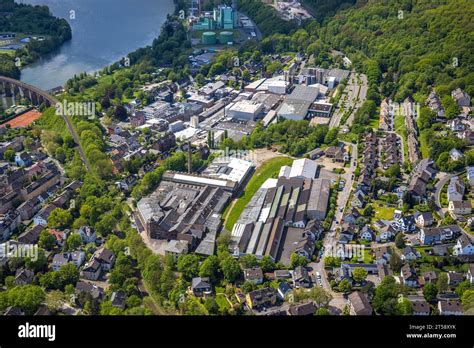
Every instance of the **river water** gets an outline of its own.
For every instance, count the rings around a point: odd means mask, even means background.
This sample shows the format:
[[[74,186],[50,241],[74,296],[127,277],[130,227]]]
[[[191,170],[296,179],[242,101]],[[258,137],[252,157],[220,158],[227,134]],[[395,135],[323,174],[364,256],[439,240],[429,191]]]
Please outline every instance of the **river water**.
[[[49,89],[62,85],[75,74],[83,72],[94,72],[118,60],[136,49],[150,44],[159,35],[161,27],[169,13],[173,12],[174,8],[173,0],[21,0],[16,1],[36,5],[47,5],[55,16],[65,18],[70,24],[72,28],[72,40],[64,44],[56,51],[44,57],[23,69],[21,80],[28,83],[44,89]]]

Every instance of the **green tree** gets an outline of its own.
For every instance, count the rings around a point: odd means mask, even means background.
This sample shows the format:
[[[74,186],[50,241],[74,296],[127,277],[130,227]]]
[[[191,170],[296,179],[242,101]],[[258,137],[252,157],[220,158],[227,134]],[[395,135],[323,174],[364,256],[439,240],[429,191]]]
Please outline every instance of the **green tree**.
[[[194,254],[186,254],[188,255],[183,255],[178,258],[177,265],[177,270],[182,273],[183,277],[188,281],[197,276],[199,272],[199,260],[200,262],[199,256],[198,256]]]
[[[258,266],[258,262],[256,256],[252,254],[248,254],[243,256],[239,259],[239,261],[243,268],[253,268]]]
[[[276,269],[276,265],[274,261],[268,256],[263,256],[261,260],[260,261],[260,267],[261,267],[263,272],[270,272],[275,270]]]
[[[447,291],[448,289],[448,278],[446,273],[444,272],[439,274],[437,283],[438,293],[443,293]]]
[[[315,313],[315,315],[320,316],[326,316],[330,315],[330,313],[328,309],[326,308],[318,308]]]
[[[234,282],[239,278],[241,274],[241,270],[240,265],[236,259],[231,256],[229,256],[220,262],[220,267],[224,276],[224,279],[229,282],[233,283]]]
[[[309,262],[309,260],[305,257],[295,253],[292,253],[290,257],[290,268],[294,269],[295,268],[299,266],[301,266],[306,267]]]
[[[3,159],[10,162],[14,162],[16,153],[15,152],[13,149],[8,149],[4,152],[3,157]]]
[[[212,283],[215,283],[218,279],[219,265],[219,261],[217,256],[215,255],[210,255],[204,260],[200,266],[199,271],[199,276],[202,277],[208,277]]]
[[[50,250],[55,246],[56,242],[56,238],[46,230],[45,230],[40,233],[39,243],[38,241],[38,243],[41,248],[48,250]]]
[[[45,296],[44,292],[39,286],[35,285],[26,285],[22,286],[17,286],[12,288],[5,291],[0,292],[0,309],[3,310],[10,306],[20,307],[27,315],[32,315],[38,308],[43,301]]]
[[[368,273],[364,268],[360,267],[357,267],[353,270],[352,275],[352,276],[355,282],[360,284],[366,280]]]
[[[400,257],[396,252],[393,252],[390,258],[390,259],[389,263],[392,270],[397,273],[400,272],[402,265],[403,267],[403,262]]]
[[[67,238],[66,243],[68,250],[75,250],[80,247],[82,243],[82,239],[80,235],[76,233],[73,233]]]
[[[404,297],[401,297],[398,301],[396,305],[395,315],[412,315],[413,313],[413,306],[411,302],[411,301]]]
[[[395,238],[395,244],[398,249],[401,249],[405,248],[404,236],[403,233],[398,233]]]
[[[426,301],[430,302],[434,301],[437,297],[438,292],[438,288],[436,285],[432,283],[427,283],[423,288],[423,294]]]
[[[461,298],[462,306],[465,314],[468,315],[474,315],[474,290],[468,290],[463,293],[463,294]]]
[[[338,285],[338,291],[346,294],[350,292],[352,288],[351,284],[350,283],[347,279],[342,279],[340,283]]]
[[[403,293],[403,289],[401,285],[396,283],[394,278],[391,276],[386,276],[382,281],[380,285],[376,288],[374,297],[372,301],[373,307],[377,313],[384,315],[395,315],[398,301],[398,295]]]
[[[70,227],[71,224],[73,219],[71,214],[68,210],[60,209],[62,208],[57,208],[52,211],[50,215],[47,219],[48,225],[53,228],[65,228]]]

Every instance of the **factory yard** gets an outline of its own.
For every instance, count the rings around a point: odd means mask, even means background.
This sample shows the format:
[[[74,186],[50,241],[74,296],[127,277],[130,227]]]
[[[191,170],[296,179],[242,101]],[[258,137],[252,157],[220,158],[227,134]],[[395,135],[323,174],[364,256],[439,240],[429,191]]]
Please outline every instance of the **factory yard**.
[[[225,228],[230,231],[251,199],[264,182],[269,178],[276,177],[279,172],[281,167],[293,163],[293,159],[281,156],[279,157],[275,157],[267,161],[262,166],[262,162],[256,167],[258,168],[250,180],[241,196],[229,206],[228,210],[222,215],[226,216]],[[230,208],[230,214],[226,214]]]

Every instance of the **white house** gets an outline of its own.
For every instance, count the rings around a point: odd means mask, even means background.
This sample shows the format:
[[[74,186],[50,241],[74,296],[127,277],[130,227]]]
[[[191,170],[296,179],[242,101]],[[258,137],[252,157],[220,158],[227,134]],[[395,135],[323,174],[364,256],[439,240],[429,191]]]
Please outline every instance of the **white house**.
[[[470,263],[472,264],[469,264],[469,268],[468,269],[466,278],[468,279],[471,284],[474,284],[474,264]]]
[[[407,246],[409,247],[404,248],[402,251],[401,259],[407,261],[411,261],[415,260],[420,257],[420,253],[415,249],[411,247]]]
[[[464,234],[462,234],[457,240],[456,244],[453,248],[453,255],[457,256],[468,255],[474,255],[474,245],[473,245],[471,240]]]
[[[363,240],[368,241],[372,241],[375,239],[375,235],[374,233],[369,226],[364,226],[361,231],[360,234],[360,238]]]
[[[416,212],[414,215],[415,221],[417,226],[420,227],[427,227],[432,225],[434,221],[433,216],[431,212]]]
[[[454,148],[449,152],[449,154],[451,159],[454,161],[462,160],[464,157],[463,153],[458,150]]]
[[[472,210],[471,200],[466,200],[468,201],[449,201],[448,209],[451,214],[460,215],[466,215],[471,214]]]
[[[474,185],[474,167],[472,166],[468,167],[467,168],[467,178],[471,187],[473,187]]]
[[[415,269],[412,269],[408,263],[401,268],[400,275],[402,281],[404,285],[411,287],[418,287],[419,283],[418,282],[418,278],[414,270]]]
[[[461,304],[459,300],[441,300],[439,301],[438,302],[438,308],[440,315],[463,315]]]
[[[447,195],[448,201],[462,201],[465,190],[465,186],[463,181],[457,176],[456,176],[452,178],[451,179],[449,185],[448,184]]]
[[[78,231],[78,233],[81,237],[83,243],[86,244],[95,242],[97,236],[96,235],[96,231],[92,228],[88,226],[82,226]]]

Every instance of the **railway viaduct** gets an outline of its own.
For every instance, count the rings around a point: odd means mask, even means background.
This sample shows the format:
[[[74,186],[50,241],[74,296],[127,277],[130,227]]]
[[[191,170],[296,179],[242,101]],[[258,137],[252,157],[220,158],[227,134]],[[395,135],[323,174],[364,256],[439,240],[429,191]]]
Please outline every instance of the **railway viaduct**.
[[[30,85],[18,80],[2,76],[0,76],[0,83],[3,87],[4,92],[7,97],[15,98],[18,94],[23,98],[29,99],[34,106],[39,106],[42,104],[48,107],[55,107],[60,102],[48,93],[34,86]],[[86,157],[81,145],[79,136],[76,131],[69,115],[64,113],[60,115],[64,120],[74,140],[78,147],[79,154],[88,172],[93,173],[89,162]]]

